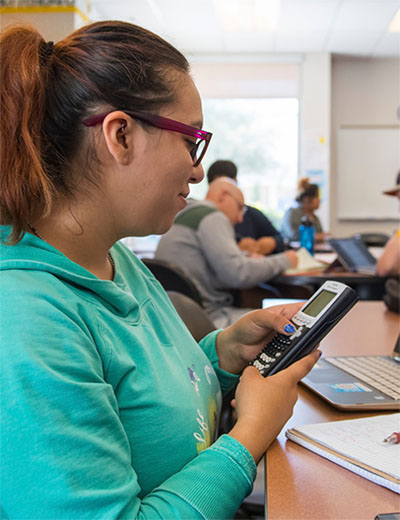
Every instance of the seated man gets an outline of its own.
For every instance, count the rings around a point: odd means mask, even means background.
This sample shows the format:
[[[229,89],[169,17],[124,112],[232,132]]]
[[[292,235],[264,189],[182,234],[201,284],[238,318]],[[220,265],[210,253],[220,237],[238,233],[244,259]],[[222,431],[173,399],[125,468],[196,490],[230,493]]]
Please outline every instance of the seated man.
[[[253,253],[258,253],[264,255],[280,252],[284,250],[284,243],[282,237],[267,217],[260,211],[254,207],[246,205],[241,222],[235,225],[235,229],[236,239],[239,245],[240,249]],[[207,178],[209,185],[216,179],[222,177],[228,177],[237,182],[237,167],[232,161],[226,160],[216,160],[209,168],[207,172]]]
[[[297,265],[297,254],[291,251],[266,257],[256,254],[247,254],[239,249],[235,239],[234,224],[242,222],[244,205],[243,194],[230,178],[220,178],[211,183],[205,201],[188,200],[188,206],[177,215],[173,227],[161,238],[154,258],[172,262],[181,267],[196,284],[202,297],[205,310],[217,328],[228,326],[251,309],[233,307],[233,297],[230,290],[250,288],[270,279],[286,269]]]

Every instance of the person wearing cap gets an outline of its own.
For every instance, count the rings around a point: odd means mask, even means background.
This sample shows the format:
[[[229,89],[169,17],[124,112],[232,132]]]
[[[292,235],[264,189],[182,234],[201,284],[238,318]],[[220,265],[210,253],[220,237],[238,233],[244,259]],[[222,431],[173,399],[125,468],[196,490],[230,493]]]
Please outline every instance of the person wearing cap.
[[[392,238],[387,243],[382,253],[377,262],[376,271],[379,276],[400,276],[400,227]],[[396,178],[396,185],[389,189],[383,192],[384,194],[397,197],[400,201],[400,169]]]

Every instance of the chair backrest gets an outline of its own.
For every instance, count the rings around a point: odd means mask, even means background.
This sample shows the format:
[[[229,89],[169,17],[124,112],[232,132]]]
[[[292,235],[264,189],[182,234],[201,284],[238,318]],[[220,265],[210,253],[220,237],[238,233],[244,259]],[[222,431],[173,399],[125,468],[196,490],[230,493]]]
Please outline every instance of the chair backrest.
[[[183,293],[172,291],[166,291],[176,310],[196,341],[198,342],[210,332],[216,329],[215,326],[201,306],[194,300]]]
[[[161,284],[166,291],[173,291],[184,294],[202,306],[202,299],[198,290],[195,284],[181,268],[169,262],[162,260],[150,258],[141,258],[142,262],[146,265]]]

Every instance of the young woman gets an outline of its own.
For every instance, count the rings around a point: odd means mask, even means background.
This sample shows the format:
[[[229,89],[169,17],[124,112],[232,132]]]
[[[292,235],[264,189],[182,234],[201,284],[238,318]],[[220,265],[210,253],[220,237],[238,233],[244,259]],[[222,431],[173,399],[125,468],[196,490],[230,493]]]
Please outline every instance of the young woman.
[[[168,43],[140,27],[120,22],[99,22],[80,29],[58,43],[45,42],[33,28],[8,28],[1,38],[1,252],[2,302],[1,306],[2,384],[2,505],[4,518],[230,518],[251,489],[257,463],[290,415],[297,396],[296,384],[312,367],[318,357],[316,352],[267,380],[253,367],[245,368],[275,331],[291,332],[289,320],[297,307],[254,311],[229,328],[209,334],[198,345],[180,320],[163,289],[141,262],[118,241],[123,237],[165,233],[178,211],[185,207],[190,185],[203,179],[201,160],[212,134],[203,131],[201,102],[184,57]],[[222,393],[237,385],[236,398],[237,421],[231,432],[214,441]]]
[[[299,227],[303,216],[307,216],[311,221],[315,229],[315,237],[316,241],[323,241],[325,236],[319,219],[315,212],[319,207],[320,204],[319,191],[318,185],[310,183],[308,178],[303,178],[299,180],[298,190],[298,194],[296,197],[296,204],[287,210],[284,215],[282,220],[281,229],[282,236],[288,241],[299,241]]]

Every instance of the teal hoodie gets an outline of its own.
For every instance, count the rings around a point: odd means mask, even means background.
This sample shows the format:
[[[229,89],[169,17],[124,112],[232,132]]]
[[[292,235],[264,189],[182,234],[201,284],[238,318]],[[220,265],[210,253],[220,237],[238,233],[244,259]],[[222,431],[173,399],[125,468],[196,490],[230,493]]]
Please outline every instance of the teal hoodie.
[[[196,518],[232,518],[240,503],[251,490],[256,466],[248,451],[230,436],[224,435],[214,442],[222,394],[237,384],[237,377],[219,369],[215,346],[217,331],[210,334],[198,345],[183,324],[162,287],[143,264],[120,242],[110,250],[117,268],[114,281],[102,281],[37,237],[27,233],[19,244],[12,246],[1,243],[0,272],[1,396],[1,473],[3,518],[32,519]],[[2,226],[1,237],[6,238],[11,229]]]

